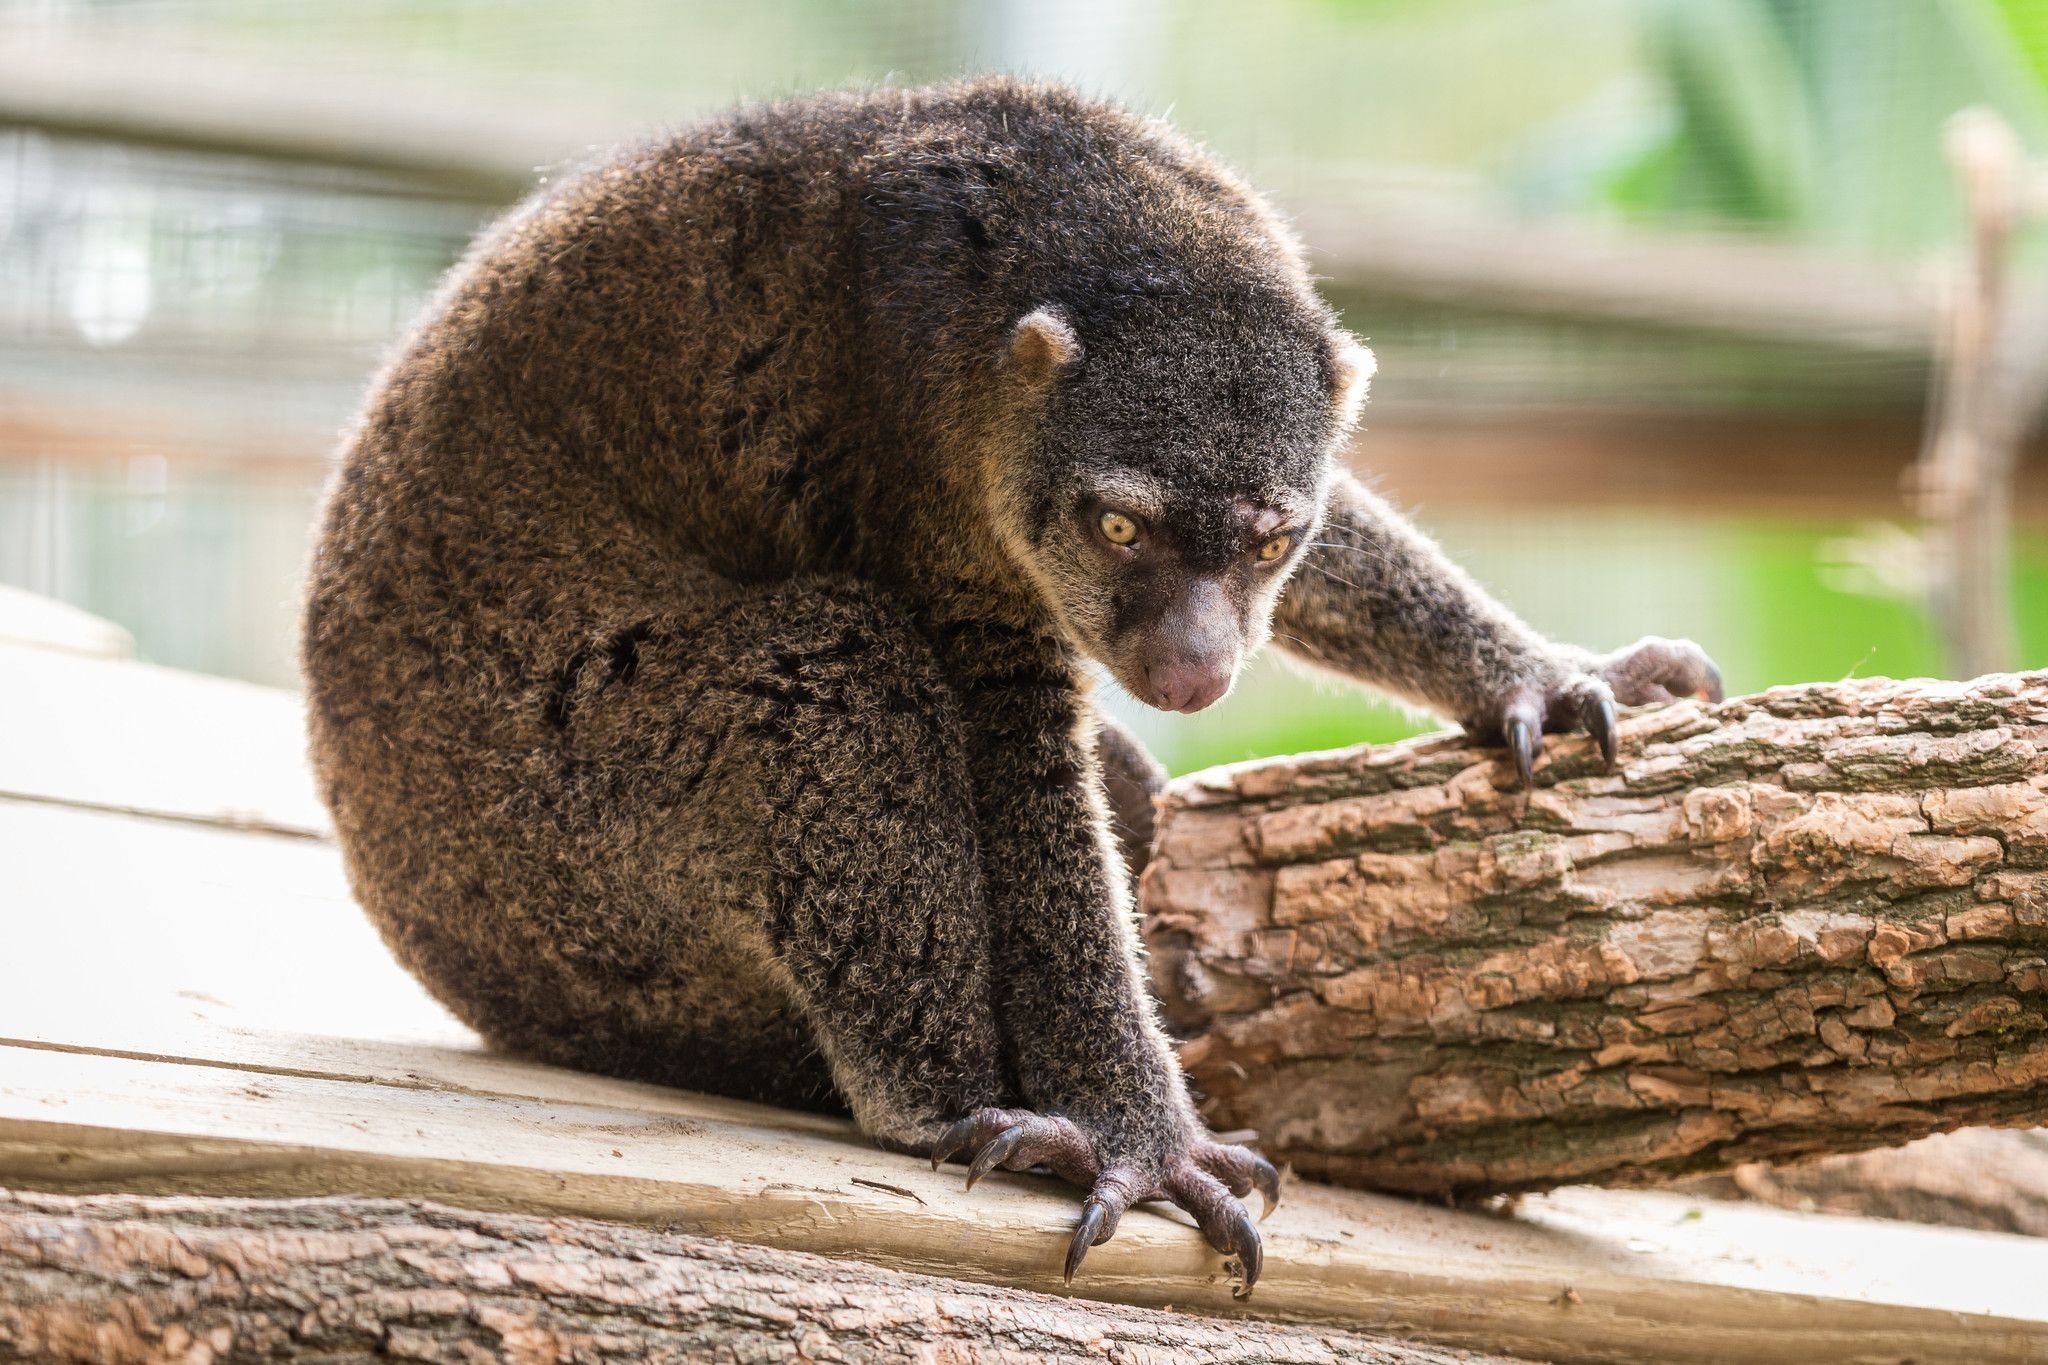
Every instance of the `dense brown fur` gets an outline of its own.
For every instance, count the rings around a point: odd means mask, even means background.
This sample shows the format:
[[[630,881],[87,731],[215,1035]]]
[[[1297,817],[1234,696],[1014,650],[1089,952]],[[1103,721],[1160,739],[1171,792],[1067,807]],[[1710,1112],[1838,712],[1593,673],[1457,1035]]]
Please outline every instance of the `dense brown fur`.
[[[1235,1199],[1267,1177],[1262,1162],[1206,1138],[1142,987],[1100,762],[1117,759],[1117,811],[1135,825],[1157,768],[1124,736],[1098,747],[1083,660],[1099,658],[1141,695],[1193,706],[1264,637],[1276,599],[1283,645],[1496,731],[1534,704],[1568,724],[1608,695],[1588,662],[1537,639],[1329,463],[1364,370],[1310,287],[1296,248],[1255,195],[1163,127],[1050,88],[994,80],[940,90],[825,97],[749,112],[631,152],[545,191],[484,236],[379,383],[346,453],[317,554],[304,635],[313,753],[360,898],[401,960],[486,1038],[561,1063],[791,1105],[848,1108],[877,1139],[922,1150],[970,1141],[1013,1168],[1039,1161],[1094,1188],[1075,1258],[1136,1198],[1172,1197],[1256,1274],[1258,1242]],[[1144,542],[1102,543],[1098,507],[1130,508]],[[1697,680],[1636,655],[1629,666],[1676,685]]]

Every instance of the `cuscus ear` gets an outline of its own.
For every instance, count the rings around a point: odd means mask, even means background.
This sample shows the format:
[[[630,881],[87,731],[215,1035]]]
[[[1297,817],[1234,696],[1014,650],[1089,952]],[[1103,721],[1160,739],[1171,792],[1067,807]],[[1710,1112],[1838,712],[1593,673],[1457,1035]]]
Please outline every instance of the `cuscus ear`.
[[[1027,314],[1016,323],[1011,332],[1009,359],[1014,371],[1034,386],[1047,384],[1079,363],[1082,352],[1079,338],[1070,323],[1054,308],[1042,307]]]
[[[1333,415],[1338,431],[1349,431],[1357,422],[1368,395],[1370,381],[1378,366],[1372,351],[1350,334],[1341,331],[1333,334],[1328,343],[1331,353]]]

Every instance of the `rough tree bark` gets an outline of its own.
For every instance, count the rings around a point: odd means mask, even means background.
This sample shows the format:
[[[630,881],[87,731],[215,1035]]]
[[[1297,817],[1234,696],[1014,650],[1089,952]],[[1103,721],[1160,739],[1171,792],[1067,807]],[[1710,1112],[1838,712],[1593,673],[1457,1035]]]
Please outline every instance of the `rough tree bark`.
[[[1392,1365],[1443,1365],[1497,1358],[1393,1342],[1335,1329],[1207,1319],[892,1272],[870,1265],[600,1221],[475,1213],[424,1203],[337,1199],[283,1201],[0,1194],[0,1359],[129,1365],[170,1360],[195,1365],[283,1358],[619,1362],[747,1361],[1138,1362],[1167,1361],[1241,1365],[1353,1361]]]
[[[1155,856],[1142,881],[1154,979],[1214,1126],[1257,1129],[1268,1151],[1320,1179],[1458,1196],[1590,1181],[1621,1183],[1896,1144],[1961,1125],[2015,1125],[2048,1121],[2048,674],[1949,684],[1882,680],[1782,689],[1709,708],[1691,702],[1627,717],[1621,767],[1604,775],[1587,741],[1553,738],[1532,793],[1516,792],[1500,755],[1442,738],[1216,770],[1177,783],[1163,799]]]

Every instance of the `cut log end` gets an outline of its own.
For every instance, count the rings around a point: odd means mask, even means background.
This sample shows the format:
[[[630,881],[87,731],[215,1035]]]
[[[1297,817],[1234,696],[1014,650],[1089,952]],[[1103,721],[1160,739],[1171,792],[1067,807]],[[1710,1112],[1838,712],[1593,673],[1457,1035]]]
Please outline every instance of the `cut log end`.
[[[1499,755],[1445,737],[1219,769],[1178,781],[1166,793],[1142,896],[1154,981],[1212,1126],[1257,1128],[1268,1152],[1321,1179],[1462,1197],[1581,1183],[1639,1183],[1740,1165],[1889,1146],[1955,1127],[2048,1122],[2048,675],[2024,673],[1960,684],[1877,680],[1781,689],[1711,707],[1689,702],[1625,718],[1619,769],[1604,773],[1588,740],[1554,737],[1526,794]]]

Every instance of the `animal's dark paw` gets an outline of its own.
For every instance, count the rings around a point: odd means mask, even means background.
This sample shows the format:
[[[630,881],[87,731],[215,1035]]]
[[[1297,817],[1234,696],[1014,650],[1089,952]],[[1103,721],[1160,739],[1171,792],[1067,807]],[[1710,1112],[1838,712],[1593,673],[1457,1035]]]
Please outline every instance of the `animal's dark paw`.
[[[1607,682],[1619,704],[1631,706],[1669,703],[1693,695],[1717,704],[1724,699],[1723,681],[1717,666],[1699,646],[1688,640],[1671,640],[1650,635],[1597,661],[1597,672]]]
[[[1069,1119],[1020,1110],[985,1109],[951,1126],[931,1149],[933,1167],[955,1156],[969,1160],[968,1187],[996,1168],[1019,1171],[1041,1166],[1089,1192],[1069,1245],[1063,1273],[1070,1284],[1090,1248],[1111,1239],[1124,1212],[1136,1203],[1163,1198],[1188,1211],[1214,1249],[1238,1260],[1241,1271],[1240,1299],[1250,1294],[1262,1269],[1262,1244],[1241,1198],[1256,1188],[1263,1198],[1262,1216],[1278,1204],[1280,1176],[1270,1162],[1245,1148],[1200,1139],[1161,1159],[1137,1160],[1106,1154],[1103,1145]]]
[[[1532,786],[1534,762],[1542,748],[1542,734],[1586,730],[1595,740],[1609,769],[1616,760],[1616,705],[1664,704],[1695,694],[1715,703],[1723,699],[1722,678],[1712,660],[1691,641],[1647,637],[1608,656],[1558,660],[1544,675],[1511,684],[1495,707],[1466,726],[1476,737],[1508,747],[1523,787]]]

